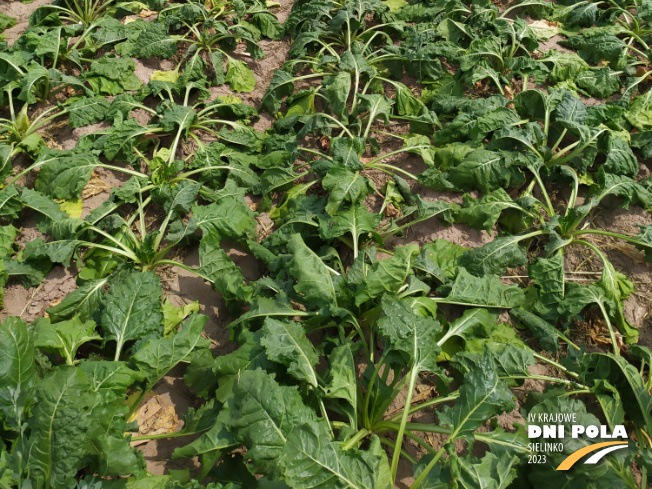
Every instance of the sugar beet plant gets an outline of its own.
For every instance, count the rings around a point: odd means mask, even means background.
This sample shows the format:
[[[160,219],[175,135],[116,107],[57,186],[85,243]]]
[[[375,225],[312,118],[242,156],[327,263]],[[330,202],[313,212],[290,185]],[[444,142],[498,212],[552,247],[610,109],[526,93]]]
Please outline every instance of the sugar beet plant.
[[[629,322],[624,302],[636,286],[616,265],[606,239],[618,240],[652,257],[652,227],[641,222],[640,232],[630,235],[596,226],[595,214],[614,205],[652,208],[652,184],[641,176],[641,163],[651,156],[648,3],[522,1],[502,8],[487,1],[297,1],[283,26],[275,19],[276,3],[255,1],[120,2],[58,0],[33,11],[29,27],[12,46],[0,45],[1,104],[0,284],[39,288],[56,266],[75,274],[77,288],[31,321],[9,316],[0,325],[0,487],[21,489],[264,488],[391,488],[400,481],[411,488],[646,488],[652,461],[652,352],[638,342],[642,325]],[[594,465],[577,464],[570,472],[554,470],[568,455],[601,439],[565,437],[562,452],[546,453],[546,463],[534,464],[524,421],[552,413],[573,415],[579,425],[625,426],[631,442]],[[211,284],[236,349],[217,356],[206,336],[198,302],[174,308],[159,275],[182,269]],[[173,433],[140,434],[136,414],[165,375],[181,376],[196,396],[182,429]],[[288,35],[289,60],[275,71],[256,108],[232,94],[213,96],[211,88],[227,83],[233,92],[251,92],[257,83],[246,60],[262,58],[261,38],[280,39]],[[201,466],[158,476],[149,475],[143,455],[131,442],[172,439],[174,464],[195,458]],[[412,233],[429,224],[497,232],[482,246],[470,248],[438,238],[411,244]],[[85,209],[84,192],[100,171],[113,173],[121,182],[97,208]],[[66,150],[52,145],[51,124],[66,120],[71,130],[101,124]],[[256,262],[261,275],[248,280],[224,248],[235,243]],[[577,282],[571,266],[577,253],[588,252],[600,278]],[[134,59],[168,59],[173,69],[153,72],[145,84],[136,76]],[[590,322],[605,327],[608,347],[590,345],[578,328]],[[39,237],[19,245],[24,218],[34,215]],[[540,42],[555,37],[576,52],[544,50]],[[184,250],[198,247],[199,267],[183,263]],[[258,132],[259,109],[274,119],[268,130]],[[590,105],[583,96],[612,99]]]

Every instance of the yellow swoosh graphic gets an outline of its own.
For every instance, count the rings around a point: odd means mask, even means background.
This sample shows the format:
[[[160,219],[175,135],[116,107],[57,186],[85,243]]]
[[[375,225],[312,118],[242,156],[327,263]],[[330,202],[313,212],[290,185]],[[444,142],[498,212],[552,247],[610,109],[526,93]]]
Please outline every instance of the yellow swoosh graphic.
[[[558,466],[556,470],[567,470],[571,468],[577,461],[585,455],[589,453],[604,447],[615,445],[623,445],[629,443],[627,442],[614,441],[616,442],[604,442],[591,445],[582,448],[578,450],[570,455]]]

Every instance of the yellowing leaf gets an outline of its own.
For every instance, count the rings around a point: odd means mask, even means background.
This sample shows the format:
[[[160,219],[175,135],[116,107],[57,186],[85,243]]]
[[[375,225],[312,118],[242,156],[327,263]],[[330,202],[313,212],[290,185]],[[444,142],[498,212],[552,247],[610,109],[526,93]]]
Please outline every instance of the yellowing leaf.
[[[545,20],[537,20],[532,22],[529,26],[532,30],[539,41],[546,41],[556,35],[559,31],[557,22],[552,22]]]
[[[243,103],[243,100],[235,95],[229,94],[230,95],[218,96],[216,98],[220,103],[227,104],[238,104]]]
[[[385,0],[381,2],[389,7],[391,12],[395,12],[399,10],[404,6],[409,4],[404,0]]]
[[[175,332],[182,321],[191,314],[199,312],[200,307],[199,305],[199,301],[195,301],[180,307],[174,307],[167,297],[166,300],[161,309],[163,313],[164,337],[170,337]]]
[[[150,80],[155,81],[161,81],[176,82],[179,75],[178,70],[174,70],[166,71],[157,70],[153,72],[150,76]]]
[[[81,199],[77,199],[79,200],[58,201],[59,207],[65,212],[72,218],[81,218],[83,207],[83,203]]]

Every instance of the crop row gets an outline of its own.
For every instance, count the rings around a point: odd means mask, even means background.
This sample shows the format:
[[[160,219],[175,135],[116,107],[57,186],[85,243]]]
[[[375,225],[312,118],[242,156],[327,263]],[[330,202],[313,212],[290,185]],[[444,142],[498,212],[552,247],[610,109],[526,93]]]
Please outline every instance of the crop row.
[[[596,225],[595,214],[615,205],[652,209],[652,180],[642,178],[641,163],[652,155],[652,94],[649,77],[652,10],[647,2],[553,2],[526,0],[500,9],[489,1],[298,0],[283,25],[274,14],[277,4],[255,0],[193,2],[58,0],[31,13],[28,29],[11,46],[0,44],[0,175],[5,182],[0,192],[0,284],[17,279],[26,287],[38,287],[55,266],[75,270],[77,288],[32,323],[10,316],[0,325],[0,488],[224,488],[390,488],[398,481],[399,465],[413,469],[412,488],[645,488],[652,463],[652,351],[637,343],[642,325],[629,322],[623,304],[636,287],[615,265],[606,240],[618,240],[629,254],[652,260],[652,225],[630,235]],[[573,414],[580,425],[625,426],[631,444],[594,465],[578,465],[569,473],[554,470],[570,453],[603,439],[565,438],[562,453],[548,453],[546,464],[527,464],[531,441],[522,423],[499,427],[500,415],[513,412],[533,421],[552,413]],[[172,266],[209,282],[224,303],[235,351],[215,356],[203,331],[207,319],[194,304],[174,308],[166,298],[159,274]],[[198,400],[179,432],[137,436],[136,414],[152,389],[179,365]],[[200,465],[193,473],[149,476],[143,456],[130,442],[161,438],[182,439],[172,458],[196,458]],[[287,63],[276,70],[257,108],[234,95],[254,90],[257,80],[246,60],[265,57],[260,41],[291,39]],[[496,233],[485,245],[471,248],[438,238],[419,246],[406,237],[415,224],[438,222]],[[126,177],[102,204],[81,219],[82,193],[98,168]],[[83,135],[70,150],[50,148],[42,136],[51,124],[65,120],[72,129],[103,122],[103,129]],[[234,242],[261,264],[262,278],[249,281],[223,248]],[[154,72],[146,85],[135,76],[135,59],[172,59],[173,70]],[[608,334],[606,350],[589,345],[576,328],[593,317]],[[588,253],[598,270],[598,280],[575,281],[572,269],[576,253]],[[28,215],[36,215],[39,238],[18,246],[19,229]],[[178,251],[198,246],[199,267],[182,262]],[[263,111],[274,119],[265,133],[251,127]],[[256,218],[264,212],[274,224],[269,232],[258,233]],[[211,89],[226,83],[232,94],[213,97]],[[558,40],[559,50],[540,49],[550,39]],[[416,396],[419,385],[429,385],[431,396]],[[142,11],[157,12],[153,21],[135,16]],[[521,391],[539,381],[546,389]],[[448,198],[428,198],[426,188]],[[407,155],[420,163],[405,169]]]

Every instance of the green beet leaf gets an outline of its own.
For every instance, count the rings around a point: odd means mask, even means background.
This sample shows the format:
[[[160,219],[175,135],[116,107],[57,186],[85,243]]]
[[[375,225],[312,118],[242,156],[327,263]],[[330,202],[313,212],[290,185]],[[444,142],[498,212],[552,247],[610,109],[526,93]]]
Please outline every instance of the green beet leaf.
[[[507,286],[501,283],[499,277],[492,275],[476,277],[467,272],[465,268],[460,267],[453,283],[444,285],[437,290],[447,297],[432,299],[439,302],[477,307],[498,308],[511,308],[520,306],[524,301],[524,292],[516,285]]]
[[[469,489],[506,489],[516,477],[516,470],[515,466],[519,464],[519,457],[505,455],[497,456],[488,451],[479,461],[473,457],[463,458],[458,458],[460,473],[457,479],[460,488]]]
[[[440,283],[445,283],[454,278],[457,272],[458,258],[468,249],[461,246],[442,239],[438,239],[423,245],[420,254],[414,261],[414,268],[422,271],[436,278]]]
[[[144,272],[130,271],[118,281],[114,281],[102,301],[104,307],[101,320],[101,327],[104,332],[104,341],[116,341],[115,361],[119,359],[122,350],[126,342],[143,338],[154,333],[161,332],[162,328],[161,298],[162,292],[159,278],[153,272]]]
[[[244,190],[239,188],[232,182],[227,182],[223,193],[217,202],[203,206],[195,205],[192,209],[193,214],[192,218],[203,233],[213,233],[221,238],[227,238],[240,239],[245,235],[251,238],[255,237],[255,227],[254,214],[244,201]]]
[[[263,97],[261,103],[262,107],[268,114],[273,115],[280,109],[283,98],[291,95],[294,91],[294,86],[293,77],[285,71],[279,70],[274,70],[273,76],[268,88]]]
[[[478,149],[467,154],[461,164],[451,169],[448,173],[448,177],[451,183],[456,186],[463,189],[478,189],[484,193],[488,193],[499,188],[506,188],[520,184],[523,180],[522,173],[507,160],[504,153],[482,150]]]
[[[418,371],[439,371],[436,360],[440,350],[436,339],[441,330],[439,323],[434,319],[417,315],[410,306],[388,294],[382,297],[381,306],[385,315],[378,319],[378,329],[384,340],[386,348],[396,351],[408,356],[410,365]]]
[[[147,28],[140,33],[133,44],[132,49],[130,54],[138,58],[150,58],[154,56],[164,59],[172,57],[177,51],[176,41],[168,35],[168,30],[162,23],[147,22]]]
[[[355,292],[355,301],[358,306],[369,300],[380,296],[385,293],[396,293],[400,288],[411,273],[412,263],[419,250],[417,245],[414,244],[395,248],[395,255],[386,259],[377,261],[373,264],[371,269],[366,278],[366,282]]]
[[[450,441],[471,435],[489,418],[507,411],[511,411],[515,406],[512,393],[504,383],[498,377],[495,371],[493,363],[490,359],[485,357],[478,365],[478,367],[466,375],[464,383],[460,389],[460,396],[454,407],[444,407],[439,414],[439,419],[442,424],[450,426],[452,429]]]
[[[105,119],[111,106],[105,97],[98,96],[94,97],[90,97],[71,99],[65,105],[69,118],[69,125],[73,128],[77,128],[99,122]]]
[[[489,325],[495,325],[497,321],[496,315],[489,312],[485,309],[479,308],[473,308],[465,311],[462,316],[456,319],[448,325],[448,329],[445,334],[438,339],[437,344],[441,346],[445,344],[451,337],[456,336],[464,340],[467,338],[467,332],[469,336],[476,327],[485,327]]]
[[[235,435],[238,442],[246,444],[248,457],[252,460],[251,467],[257,472],[269,475],[277,475],[282,469],[279,463],[288,443],[288,439],[294,428],[316,419],[312,409],[305,406],[296,388],[280,386],[271,375],[261,370],[244,370],[233,386],[233,393],[227,402],[229,418],[226,422],[226,427]]]
[[[157,338],[149,340],[142,344],[136,353],[132,356],[130,361],[145,377],[150,388],[170,371],[174,366],[186,360],[192,351],[196,348],[207,348],[210,344],[210,340],[201,337],[204,326],[208,320],[208,316],[193,314],[183,323],[179,331],[169,338]]]
[[[202,472],[203,478],[217,461],[222,452],[228,449],[232,449],[238,446],[238,442],[232,432],[227,429],[226,424],[232,418],[228,408],[223,408],[218,415],[212,427],[198,438],[185,446],[179,447],[174,450],[172,457],[173,459],[188,458],[199,456],[202,461]]]
[[[525,248],[519,245],[519,242],[523,240],[523,236],[506,236],[504,237],[499,237],[480,247],[473,248],[465,252],[460,258],[459,265],[463,267],[469,272],[479,277],[487,275],[502,275],[508,267],[517,267],[527,264],[527,256]]]
[[[89,392],[88,378],[81,369],[72,367],[62,367],[55,370],[41,381],[36,388],[36,403],[28,423],[31,434],[20,449],[24,453],[29,454],[26,463],[26,475],[38,487],[50,487],[54,489],[72,489],[76,485],[75,473],[84,466],[84,459],[88,452],[88,432],[91,426],[92,418],[88,413],[97,401],[97,394]]]
[[[342,236],[346,234],[351,234],[353,242],[354,256],[357,256],[357,252],[360,239],[363,234],[374,233],[379,225],[381,219],[380,215],[370,212],[362,202],[344,211],[340,211],[329,219],[321,219],[319,228],[320,236],[325,239],[329,239]]]
[[[69,320],[52,324],[48,318],[39,318],[32,324],[36,330],[35,345],[40,348],[59,353],[65,360],[67,365],[72,365],[76,363],[75,358],[78,348],[86,342],[102,339],[95,331],[96,324],[93,320],[83,322],[78,315]]]
[[[324,396],[330,399],[337,399],[346,401],[349,406],[348,408],[339,403],[338,404],[341,409],[346,412],[353,426],[356,424],[357,408],[357,383],[355,365],[353,354],[350,343],[334,348],[329,356],[329,382],[324,388]]]
[[[508,209],[514,209],[524,211],[524,209],[510,197],[504,189],[500,188],[491,193],[480,198],[476,199],[467,194],[463,195],[463,206],[456,214],[456,220],[465,224],[474,229],[481,229],[489,232],[499,218],[503,210]]]
[[[245,283],[242,271],[219,245],[219,238],[215,236],[214,232],[209,232],[203,236],[200,243],[199,252],[200,266],[197,271],[201,276],[212,283],[215,289],[219,291],[227,302],[238,300],[242,301],[249,300],[251,295],[251,289]]]
[[[605,380],[616,389],[622,402],[626,416],[635,422],[637,426],[644,427],[646,431],[652,429],[652,398],[639,371],[622,357],[611,354],[595,353],[584,356],[580,365],[587,380],[599,382]]]
[[[297,293],[302,295],[307,305],[312,307],[332,304],[336,306],[337,302],[336,292],[329,268],[323,263],[322,259],[313,252],[303,241],[300,234],[293,234],[288,243],[288,249],[292,253],[293,257],[289,264],[289,272],[296,278],[297,283],[294,287]]]
[[[21,318],[9,317],[0,326],[0,411],[4,418],[3,423],[6,429],[18,433],[33,397],[36,378],[34,340],[33,335],[28,329],[26,324]]]
[[[307,383],[316,389],[318,385],[318,379],[315,367],[319,362],[319,358],[313,345],[307,338],[303,326],[299,323],[288,321],[279,321],[268,317],[263,324],[261,344],[266,350],[267,357],[271,360],[288,366],[288,373],[300,381]]]
[[[241,346],[233,352],[226,355],[215,357],[211,363],[212,369],[212,373],[217,379],[219,386],[215,393],[216,398],[223,403],[232,392],[234,384],[244,370],[255,370],[259,368],[269,372],[273,372],[276,365],[267,358],[266,349],[261,343],[262,331],[252,333],[246,330],[241,333],[240,338]]]
[[[363,200],[374,188],[371,182],[368,178],[361,175],[360,172],[353,172],[341,165],[337,164],[332,167],[322,182],[323,188],[329,192],[328,203],[325,210],[331,215],[335,214],[344,202],[348,202],[355,204]]]
[[[96,317],[100,308],[100,302],[104,292],[104,288],[108,281],[108,278],[96,280],[89,280],[77,289],[70,293],[58,304],[47,309],[46,311],[52,321],[58,322],[72,318],[78,315],[83,322]]]
[[[327,487],[335,489],[387,489],[391,487],[386,457],[377,438],[373,438],[369,449],[364,451],[356,450],[343,451],[337,442],[330,441],[327,427],[323,424],[312,421],[295,427],[290,434],[280,461],[284,471],[285,479],[289,486],[297,489],[309,487]]]
[[[48,150],[50,151],[42,151],[37,163],[41,162],[42,166],[38,174],[35,186],[36,190],[59,200],[71,200],[80,198],[83,189],[90,179],[93,169],[101,163],[92,153],[77,154],[67,151]]]
[[[256,82],[253,72],[250,70],[245,62],[239,60],[229,59],[227,66],[227,70],[225,80],[235,92],[250,92],[254,90]]]
[[[510,309],[510,314],[518,323],[527,327],[537,339],[543,349],[551,353],[556,353],[559,349],[559,344],[560,332],[552,325],[543,319],[529,311],[518,308]]]

